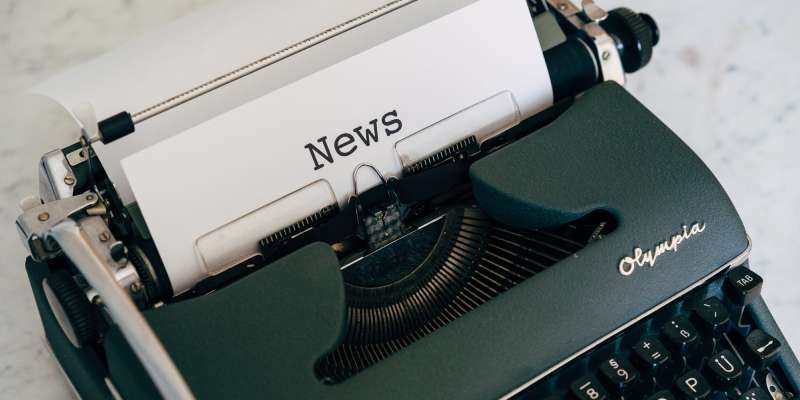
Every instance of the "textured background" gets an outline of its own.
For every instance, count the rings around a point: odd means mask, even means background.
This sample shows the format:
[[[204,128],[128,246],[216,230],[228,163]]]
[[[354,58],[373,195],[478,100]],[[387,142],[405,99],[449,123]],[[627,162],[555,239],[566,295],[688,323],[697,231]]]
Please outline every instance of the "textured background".
[[[752,264],[765,278],[764,296],[792,345],[800,347],[800,290],[796,289],[800,275],[794,254],[798,241],[792,230],[800,224],[800,190],[796,185],[800,176],[800,165],[795,156],[800,146],[800,74],[796,21],[800,20],[800,3],[775,0],[721,2],[598,0],[607,9],[620,4],[651,13],[661,26],[662,38],[651,65],[629,79],[628,88],[668,124],[705,160],[728,191],[753,239]],[[12,225],[18,213],[17,200],[36,192],[36,162],[43,153],[69,141],[70,135],[40,134],[32,132],[55,132],[58,121],[39,118],[48,107],[44,104],[10,97],[62,69],[98,55],[147,30],[155,28],[209,2],[205,0],[175,0],[167,2],[136,0],[88,1],[0,0],[0,294],[0,398],[71,398],[70,390],[42,342],[41,330],[23,268],[24,252]]]

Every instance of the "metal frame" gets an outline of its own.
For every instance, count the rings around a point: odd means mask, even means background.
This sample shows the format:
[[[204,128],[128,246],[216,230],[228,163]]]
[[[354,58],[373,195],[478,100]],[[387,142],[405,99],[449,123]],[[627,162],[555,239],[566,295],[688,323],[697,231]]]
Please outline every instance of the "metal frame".
[[[87,282],[97,293],[106,309],[139,359],[162,396],[168,399],[195,399],[187,383],[158,338],[142,314],[118,282],[103,253],[98,251],[89,233],[75,220],[68,218],[57,224],[47,233],[47,237],[58,243],[65,256],[69,257]]]
[[[547,0],[548,4],[574,26],[585,33],[591,40],[597,50],[596,54],[599,64],[601,74],[604,81],[615,81],[621,85],[625,85],[625,73],[615,40],[598,24],[607,18],[608,13],[597,5],[591,0],[582,0],[581,7],[576,6],[569,0]]]

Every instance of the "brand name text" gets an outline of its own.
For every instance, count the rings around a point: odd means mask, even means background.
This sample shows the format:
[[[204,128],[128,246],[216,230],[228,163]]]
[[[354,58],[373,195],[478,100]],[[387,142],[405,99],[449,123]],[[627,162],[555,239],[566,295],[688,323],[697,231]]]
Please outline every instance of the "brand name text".
[[[706,227],[705,223],[695,223],[690,226],[682,225],[682,231],[674,234],[667,240],[656,244],[655,249],[644,250],[639,247],[634,248],[632,255],[622,258],[618,265],[618,270],[622,275],[627,276],[633,274],[637,267],[642,267],[647,266],[654,267],[658,257],[668,252],[677,252],[680,244],[696,235],[702,233]]]

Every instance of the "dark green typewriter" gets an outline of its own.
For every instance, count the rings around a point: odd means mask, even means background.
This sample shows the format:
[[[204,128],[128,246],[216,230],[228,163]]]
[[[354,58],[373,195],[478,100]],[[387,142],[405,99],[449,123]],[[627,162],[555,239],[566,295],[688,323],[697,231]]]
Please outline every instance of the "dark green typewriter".
[[[48,343],[79,397],[89,399],[217,398],[320,399],[690,399],[789,400],[800,394],[800,365],[759,294],[770,287],[747,263],[752,241],[725,191],[697,154],[622,86],[625,76],[649,64],[660,35],[652,17],[624,8],[606,11],[592,2],[501,0],[387,1],[271,55],[137,113],[122,112],[98,122],[77,116],[83,132],[79,141],[42,157],[40,198],[28,202],[16,225],[30,253],[26,266]],[[535,37],[533,49],[548,73],[549,103],[525,114],[524,95],[511,90],[479,104],[517,104],[516,120],[490,133],[475,127],[442,146],[433,146],[392,174],[368,160],[373,149],[364,132],[383,142],[405,134],[414,120],[403,111],[374,106],[375,121],[332,137],[327,130],[307,144],[303,167],[327,171],[354,157],[361,161],[353,172],[353,196],[317,206],[289,223],[258,226],[257,235],[240,241],[238,224],[197,239],[197,254],[206,261],[222,257],[207,250],[231,243],[253,250],[205,275],[186,278],[186,266],[169,262],[147,209],[125,201],[97,148],[138,136],[146,125],[219,90],[234,90],[253,75],[282,66],[284,55],[313,58],[342,41],[370,38],[403,22],[417,17],[422,21],[393,41],[466,13],[471,6],[515,10]],[[275,177],[300,173],[289,165],[278,171],[254,165],[250,189],[276,184]],[[372,185],[358,186],[358,172],[377,177]],[[487,17],[487,29],[499,29],[505,22]],[[438,83],[418,96],[440,96]],[[420,42],[411,55],[424,57],[428,49]],[[188,195],[182,200],[189,211],[197,200]],[[289,208],[300,209],[308,204],[292,200]],[[525,58],[502,60],[509,67]],[[472,43],[451,43],[472,51]],[[403,85],[419,84],[412,76]]]

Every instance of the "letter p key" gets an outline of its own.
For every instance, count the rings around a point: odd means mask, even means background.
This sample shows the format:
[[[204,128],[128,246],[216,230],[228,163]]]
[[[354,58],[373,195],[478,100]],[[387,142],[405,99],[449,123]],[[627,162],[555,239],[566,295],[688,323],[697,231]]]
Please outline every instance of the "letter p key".
[[[711,387],[698,370],[692,370],[677,379],[676,384],[676,388],[683,398],[699,399],[707,397],[711,391]]]

